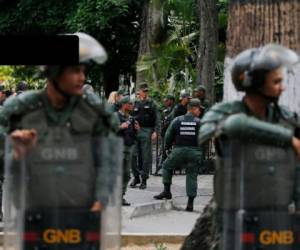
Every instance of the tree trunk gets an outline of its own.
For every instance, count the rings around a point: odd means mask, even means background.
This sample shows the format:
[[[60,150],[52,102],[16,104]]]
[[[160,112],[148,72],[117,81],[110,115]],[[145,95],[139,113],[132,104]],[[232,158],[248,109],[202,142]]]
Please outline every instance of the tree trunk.
[[[232,83],[230,75],[233,59],[236,55],[247,48],[258,47],[270,43],[278,43],[300,52],[300,1],[296,0],[244,0],[242,1],[232,0],[229,10],[228,28],[227,35],[227,56],[225,60],[225,70],[224,93],[223,100],[227,101],[239,98],[244,94],[236,92]],[[279,102],[287,106],[291,109],[298,112],[300,111],[300,99],[298,98],[300,94],[300,89],[296,81],[300,76],[299,66],[294,69],[294,74],[290,74],[286,82],[288,84]]]
[[[198,0],[198,8],[200,23],[200,34],[198,54],[197,61],[197,84],[200,85],[201,84],[205,86],[207,90],[206,91],[208,101],[212,104],[215,100],[215,93],[214,89],[215,77],[215,70],[217,54],[218,32],[218,23],[217,18],[218,18],[216,6],[216,0]]]
[[[203,212],[199,218],[198,218],[194,227],[192,231],[186,238],[180,250],[208,250],[212,249],[212,246],[215,240],[216,234],[216,230],[213,223],[212,216],[214,208],[214,204],[212,200],[210,200],[208,205],[205,207]]]
[[[104,89],[105,95],[107,98],[112,91],[117,91],[119,86],[119,82],[120,70],[117,64],[114,68],[112,65],[107,65],[104,70],[104,74],[103,78],[104,84]]]
[[[153,50],[152,49],[156,45],[161,43],[163,39],[166,23],[163,6],[167,0],[145,0],[143,10],[143,21],[141,31],[138,56],[138,61],[143,59],[143,56],[147,55],[151,55]],[[145,81],[145,77],[144,72],[137,72],[136,83],[139,84]]]

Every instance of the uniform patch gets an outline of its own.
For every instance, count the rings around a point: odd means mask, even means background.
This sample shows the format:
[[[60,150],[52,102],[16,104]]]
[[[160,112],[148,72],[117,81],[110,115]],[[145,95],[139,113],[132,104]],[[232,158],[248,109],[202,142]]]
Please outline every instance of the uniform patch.
[[[194,132],[192,132],[180,131],[180,135],[196,135],[196,133]]]
[[[180,130],[185,130],[194,131],[197,129],[194,127],[180,127]]]
[[[181,122],[181,125],[197,125],[197,123],[195,122]]]

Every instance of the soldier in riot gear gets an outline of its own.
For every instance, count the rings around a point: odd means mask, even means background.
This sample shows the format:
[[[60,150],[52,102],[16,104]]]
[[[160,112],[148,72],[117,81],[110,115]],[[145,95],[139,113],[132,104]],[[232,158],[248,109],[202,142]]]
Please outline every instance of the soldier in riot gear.
[[[136,187],[137,184],[140,184],[140,189],[145,189],[147,186],[147,180],[149,177],[150,170],[152,167],[152,146],[151,139],[154,140],[157,138],[160,127],[160,117],[157,104],[152,100],[148,97],[148,93],[149,89],[147,84],[140,84],[138,92],[139,100],[136,100],[134,104],[134,109],[133,116],[138,122],[141,128],[137,136],[137,141],[134,149],[132,163],[132,170],[134,178],[130,185],[132,187]]]
[[[163,180],[164,188],[163,192],[153,197],[156,199],[172,199],[171,188],[173,170],[178,167],[186,167],[187,178],[186,183],[186,189],[188,200],[186,211],[193,211],[193,207],[194,199],[197,194],[197,181],[198,169],[201,158],[201,150],[198,146],[197,140],[200,123],[200,119],[198,118],[201,112],[201,105],[199,100],[193,98],[188,105],[188,112],[186,115],[180,116],[174,119],[167,130],[165,138],[165,147],[168,149],[174,145],[174,148],[171,153],[163,164]]]
[[[210,246],[206,248],[227,250],[244,249],[258,249],[256,243],[263,244],[262,238],[256,238],[264,230],[275,232],[282,230],[292,230],[293,226],[292,221],[287,217],[289,208],[293,203],[298,211],[300,203],[300,175],[299,166],[294,156],[300,156],[300,125],[298,115],[278,104],[278,100],[284,89],[283,82],[284,77],[283,68],[291,66],[299,61],[298,55],[293,51],[278,45],[269,44],[261,48],[249,49],[239,54],[235,59],[232,70],[232,78],[235,88],[246,93],[242,100],[218,104],[214,105],[205,115],[201,121],[199,140],[201,144],[210,139],[215,139],[218,158],[214,183],[214,203],[213,228],[209,230],[214,232]],[[200,217],[199,224],[208,220]]]
[[[65,221],[69,227],[79,227],[77,232],[87,226],[81,222],[84,218],[100,218],[100,212],[106,210],[111,198],[109,194],[115,193],[116,187],[116,179],[120,168],[119,152],[112,149],[122,147],[122,141],[115,136],[119,126],[117,119],[109,110],[105,102],[91,91],[83,92],[82,88],[85,80],[85,64],[90,61],[102,64],[107,58],[106,53],[100,44],[92,37],[83,33],[75,33],[79,39],[79,65],[57,65],[45,66],[43,73],[47,80],[45,89],[36,91],[28,91],[12,97],[7,100],[0,115],[0,130],[4,141],[4,136],[8,135],[5,157],[10,160],[5,160],[6,166],[6,192],[7,196],[5,200],[7,209],[5,213],[6,221],[8,226],[16,224],[16,231],[23,237],[14,242],[22,242],[25,234],[33,228],[43,230],[46,224],[50,227],[63,227],[56,230],[66,228]],[[44,247],[47,241],[42,242],[38,241],[29,243],[33,249],[39,248],[41,243]],[[76,245],[55,246],[64,249],[78,249]],[[101,224],[99,219],[98,228],[92,228],[98,232]],[[79,249],[90,249],[80,245]],[[79,243],[84,245],[82,237]],[[15,213],[11,212],[12,208],[16,209]],[[80,216],[74,216],[77,211]],[[21,233],[17,230],[27,230]],[[69,212],[74,215],[68,217]],[[11,241],[8,235],[7,242]],[[9,216],[17,216],[15,219]],[[6,228],[8,232],[12,228]],[[25,249],[21,244],[20,248]],[[39,231],[34,233],[44,233]],[[86,242],[87,246],[91,243]]]
[[[123,168],[123,195],[122,206],[130,206],[130,203],[127,202],[124,197],[130,177],[130,172],[132,153],[132,147],[136,141],[136,137],[137,133],[140,128],[138,123],[130,114],[133,110],[133,103],[129,96],[124,96],[119,102],[120,108],[117,113],[120,123],[118,135],[124,138],[124,145]]]

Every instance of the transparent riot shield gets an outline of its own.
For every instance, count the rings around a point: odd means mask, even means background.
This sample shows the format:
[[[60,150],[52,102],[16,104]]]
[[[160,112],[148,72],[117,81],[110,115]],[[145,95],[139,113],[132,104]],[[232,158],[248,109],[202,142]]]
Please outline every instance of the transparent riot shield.
[[[215,178],[215,197],[217,206],[217,210],[215,216],[215,223],[217,234],[216,238],[218,250],[256,250],[260,249],[269,250],[285,250],[300,249],[299,240],[299,220],[297,215],[291,212],[295,191],[295,177],[296,161],[294,151],[290,148],[262,145],[235,140],[230,142],[221,142],[219,146],[222,157],[218,159]]]
[[[122,140],[112,136],[104,138],[92,138],[88,136],[72,136],[62,132],[58,137],[58,131],[48,131],[49,136],[38,138],[34,145],[25,144],[15,139],[7,138],[6,142],[5,163],[4,204],[4,249],[29,250],[37,249],[74,250],[119,249],[120,243],[120,226],[122,167]]]

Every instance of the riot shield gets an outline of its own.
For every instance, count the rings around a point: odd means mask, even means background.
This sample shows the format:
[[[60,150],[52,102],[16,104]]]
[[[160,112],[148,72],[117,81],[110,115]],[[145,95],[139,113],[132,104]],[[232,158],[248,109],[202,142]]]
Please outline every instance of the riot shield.
[[[298,215],[291,213],[291,207],[293,203],[295,188],[295,180],[296,160],[295,155],[292,149],[258,144],[250,142],[244,142],[237,140],[222,142],[219,145],[220,157],[218,159],[215,178],[215,197],[217,208],[215,219],[215,223],[217,234],[216,239],[219,250],[256,250],[260,249],[269,250],[286,250],[299,249],[300,247],[298,236],[299,234],[299,220]]]
[[[60,137],[49,131],[49,136],[38,138],[36,144],[30,147],[22,142],[14,140],[9,137],[6,140],[5,164],[4,199],[4,249],[29,250],[37,249],[74,250],[119,249],[120,243],[120,223],[122,175],[122,140],[113,136],[102,138],[92,138],[88,136],[72,136],[62,133]]]

